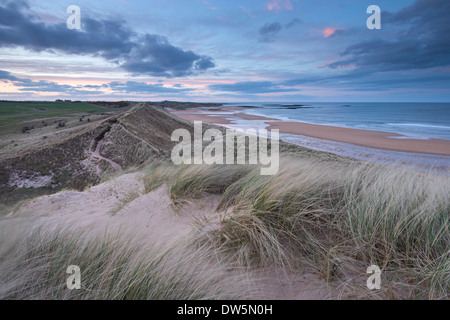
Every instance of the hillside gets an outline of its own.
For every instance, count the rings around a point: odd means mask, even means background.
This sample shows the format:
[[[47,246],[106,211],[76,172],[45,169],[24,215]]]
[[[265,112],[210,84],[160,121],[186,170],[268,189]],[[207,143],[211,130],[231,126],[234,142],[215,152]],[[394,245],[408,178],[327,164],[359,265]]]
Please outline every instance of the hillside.
[[[90,122],[84,121],[81,125],[78,117],[65,120],[65,126],[49,132],[47,127],[34,129],[30,134],[21,135],[21,145],[26,145],[21,149],[11,149],[3,148],[0,154],[0,194],[4,208],[18,201],[45,194],[50,194],[66,188],[78,190],[82,190],[88,186],[98,184],[104,177],[157,160],[169,159],[173,147],[176,143],[171,141],[172,132],[177,129],[186,129],[193,134],[193,124],[168,112],[164,108],[177,108],[180,104],[166,102],[162,104],[151,104],[140,103],[127,110],[115,115],[106,116],[102,114]],[[337,159],[336,155],[315,152],[304,148],[281,142],[280,152],[300,154],[303,158],[319,155],[323,161]],[[204,124],[203,131],[212,127],[224,131],[224,128]],[[196,107],[197,103],[181,104],[184,108]]]
[[[68,126],[44,139],[37,139],[38,131],[24,137],[29,141],[29,147],[19,152],[3,152],[0,158],[0,195],[4,205],[12,204],[16,201],[39,195],[52,193],[65,188],[70,188],[81,190],[87,186],[99,183],[104,174],[112,173],[136,166],[152,159],[159,159],[167,157],[173,144],[170,140],[171,132],[177,128],[191,129],[191,125],[185,121],[171,116],[161,108],[144,104],[138,104],[129,110],[97,121],[73,128]]]

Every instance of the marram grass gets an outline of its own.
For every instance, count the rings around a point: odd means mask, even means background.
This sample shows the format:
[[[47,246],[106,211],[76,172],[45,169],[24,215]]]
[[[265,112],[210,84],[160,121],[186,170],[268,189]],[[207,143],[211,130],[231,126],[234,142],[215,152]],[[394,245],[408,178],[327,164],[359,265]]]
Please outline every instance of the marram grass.
[[[180,241],[169,247],[161,247],[156,244],[143,245],[131,235],[93,236],[80,231],[61,230],[51,233],[38,228],[22,239],[11,235],[26,235],[32,227],[32,222],[20,229],[8,227],[0,232],[0,299],[242,299],[254,297],[249,273],[264,267],[274,268],[279,272],[293,273],[307,269],[342,291],[335,298],[445,299],[449,299],[450,279],[450,232],[449,227],[450,185],[448,176],[421,173],[412,169],[351,161],[323,160],[319,157],[302,158],[282,156],[279,174],[272,176],[260,176],[260,167],[243,165],[211,166],[176,166],[166,163],[155,163],[143,169],[145,190],[149,192],[166,183],[174,205],[180,205],[187,201],[212,194],[220,195],[220,202],[212,220],[200,219],[190,241]],[[381,268],[383,277],[382,290],[372,296],[365,285],[367,267],[374,264]],[[82,271],[82,290],[68,290],[65,284],[66,268],[70,265],[78,265]],[[241,270],[246,272],[230,274],[229,270]]]
[[[230,275],[227,270],[230,266],[227,262],[215,259],[211,251],[201,247],[191,247],[182,242],[172,247],[161,247],[157,244],[141,243],[129,235],[97,237],[80,231],[60,230],[51,233],[38,227],[31,235],[22,240],[9,241],[3,244],[0,260],[0,299],[84,299],[119,300],[188,300],[211,299],[245,299],[249,294],[248,279],[237,273]],[[81,290],[68,290],[66,280],[70,275],[65,272],[69,265],[79,266],[81,271]]]
[[[344,161],[322,161],[312,158],[303,159],[282,157],[279,174],[272,176],[260,176],[258,166],[174,166],[163,163],[148,169],[145,182],[157,181],[168,183],[173,201],[198,197],[206,192],[221,194],[221,199],[218,210],[227,210],[228,214],[222,220],[219,228],[204,235],[206,242],[226,249],[234,259],[247,266],[270,266],[277,265],[283,268],[297,268],[306,266],[315,270],[328,281],[345,281],[353,269],[364,275],[367,267],[373,264],[379,265],[385,275],[387,296],[391,298],[413,298],[448,299],[450,284],[450,235],[449,224],[450,202],[450,185],[448,177],[419,172],[412,169],[368,163]]]

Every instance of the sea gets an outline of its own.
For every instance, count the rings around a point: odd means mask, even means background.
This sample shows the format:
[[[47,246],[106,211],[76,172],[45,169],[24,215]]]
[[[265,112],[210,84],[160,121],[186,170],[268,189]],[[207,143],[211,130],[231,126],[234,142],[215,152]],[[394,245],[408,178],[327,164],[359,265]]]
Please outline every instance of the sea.
[[[395,133],[402,135],[391,137],[399,139],[441,139],[450,140],[450,103],[315,103],[286,103],[262,102],[252,103],[246,102],[244,103],[227,103],[223,105],[232,106],[248,107],[244,113],[248,114],[274,118],[284,121],[292,121],[349,128],[372,130]],[[450,176],[450,157],[448,156],[375,149],[351,144],[289,134],[280,134],[281,140],[316,150],[329,152],[366,161],[372,161],[381,163],[411,166],[427,171],[431,171]],[[244,127],[250,125],[246,120],[243,124],[238,123],[229,126],[233,128]]]
[[[433,138],[450,140],[450,103],[273,103],[267,102],[247,103],[228,103],[224,105],[233,106],[246,106],[253,107],[245,111],[249,114],[275,118],[285,121],[295,121],[332,126],[398,133],[410,139],[428,139]]]

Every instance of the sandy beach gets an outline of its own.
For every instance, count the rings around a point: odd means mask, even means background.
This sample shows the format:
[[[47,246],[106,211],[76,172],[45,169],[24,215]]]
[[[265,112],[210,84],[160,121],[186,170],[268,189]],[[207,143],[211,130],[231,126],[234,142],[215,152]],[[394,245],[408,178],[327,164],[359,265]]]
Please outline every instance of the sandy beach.
[[[407,152],[433,154],[450,156],[450,141],[439,139],[430,139],[426,140],[416,139],[408,139],[399,134],[378,131],[355,129],[294,122],[270,122],[269,130],[277,129],[284,133],[303,135],[328,140],[348,143],[366,147],[386,150]]]
[[[450,141],[441,139],[430,139],[426,140],[418,139],[411,139],[396,133],[369,130],[355,129],[297,122],[285,122],[277,119],[247,114],[245,112],[245,108],[231,107],[227,107],[218,112],[213,112],[199,108],[180,111],[171,111],[181,118],[191,121],[202,121],[206,123],[227,126],[235,124],[240,120],[255,121],[266,123],[268,130],[278,129],[281,133],[299,135],[333,141],[342,142],[365,147],[385,150],[416,153],[450,156]]]

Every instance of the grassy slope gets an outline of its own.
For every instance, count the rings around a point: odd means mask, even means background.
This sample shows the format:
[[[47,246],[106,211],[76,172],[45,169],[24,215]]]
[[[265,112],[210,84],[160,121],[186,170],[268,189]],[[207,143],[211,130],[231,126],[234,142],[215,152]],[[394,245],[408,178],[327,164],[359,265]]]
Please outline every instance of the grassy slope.
[[[31,120],[58,117],[82,113],[92,113],[105,111],[106,109],[92,104],[84,103],[74,103],[36,102],[0,102],[0,126],[14,124],[26,120]]]
[[[82,162],[87,159],[92,142],[104,133],[105,144],[104,142],[101,152],[105,157],[109,157],[121,165],[123,169],[140,165],[152,159],[168,156],[174,143],[169,140],[173,128],[186,128],[191,129],[191,125],[184,121],[173,118],[166,111],[141,104],[133,109],[98,122],[90,124],[50,144],[42,142],[35,145],[33,149],[18,154],[14,153],[0,162],[0,194],[2,198],[0,204],[11,205],[18,201],[49,193],[53,193],[66,188],[81,190],[90,185],[100,182],[101,178],[95,172],[84,166]],[[36,188],[16,188],[8,185],[12,172],[19,172],[25,178],[53,175],[52,185]],[[107,162],[101,160],[100,165],[104,173],[108,173],[112,170]]]

